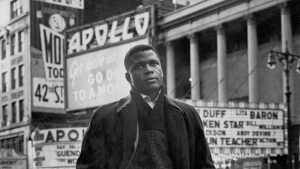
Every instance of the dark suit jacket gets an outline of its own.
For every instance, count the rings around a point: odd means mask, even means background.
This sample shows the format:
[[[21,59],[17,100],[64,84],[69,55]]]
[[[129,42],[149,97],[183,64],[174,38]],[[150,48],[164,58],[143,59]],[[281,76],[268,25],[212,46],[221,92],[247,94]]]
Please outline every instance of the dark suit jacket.
[[[137,126],[137,116],[135,112],[136,108],[132,103],[130,95],[129,96],[118,101],[99,107],[94,113],[91,119],[90,124],[83,140],[81,153],[77,161],[76,168],[79,169],[90,169],[94,168],[101,169],[125,169],[133,153],[134,146],[134,142],[136,138]],[[171,112],[167,118],[169,126],[168,134],[168,138],[170,157],[173,163],[174,169],[214,169],[214,167],[209,148],[204,135],[202,123],[198,114],[194,108],[187,104],[179,102],[165,96],[165,111]]]

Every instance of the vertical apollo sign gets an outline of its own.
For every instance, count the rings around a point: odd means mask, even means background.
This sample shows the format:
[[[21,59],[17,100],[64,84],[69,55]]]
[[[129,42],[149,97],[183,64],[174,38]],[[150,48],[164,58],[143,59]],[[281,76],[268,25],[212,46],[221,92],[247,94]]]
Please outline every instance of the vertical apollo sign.
[[[42,52],[44,63],[44,67],[46,75],[46,79],[49,81],[62,81],[63,79],[63,44],[64,36],[52,30],[41,24],[40,25],[40,33],[42,48]]]
[[[63,44],[64,36],[60,34],[41,24],[40,25],[40,34],[41,40],[42,54],[44,65],[45,78],[33,77],[34,96],[34,106],[54,108],[64,108],[63,83]]]

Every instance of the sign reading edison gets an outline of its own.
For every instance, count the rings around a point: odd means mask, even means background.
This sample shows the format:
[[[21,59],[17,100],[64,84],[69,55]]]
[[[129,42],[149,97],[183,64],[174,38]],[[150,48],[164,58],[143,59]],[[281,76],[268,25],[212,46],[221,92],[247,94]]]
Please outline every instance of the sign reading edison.
[[[217,108],[211,108],[199,107],[195,107],[203,121],[204,131],[208,142],[210,147],[241,147],[264,148],[283,148],[285,143],[284,136],[284,123],[283,110],[277,109],[249,109]]]

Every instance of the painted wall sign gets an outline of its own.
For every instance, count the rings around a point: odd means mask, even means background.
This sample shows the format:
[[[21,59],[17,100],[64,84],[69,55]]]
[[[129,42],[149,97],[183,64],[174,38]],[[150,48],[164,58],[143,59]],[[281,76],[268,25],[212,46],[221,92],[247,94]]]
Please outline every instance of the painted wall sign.
[[[79,56],[67,58],[67,71],[68,109],[70,110],[94,107],[114,101],[115,101],[129,94],[130,86],[125,78],[125,69],[123,63],[124,58],[127,51],[133,46],[137,44],[149,44],[148,38],[140,40],[116,46],[111,47],[96,51],[83,54]]]
[[[41,24],[40,23],[40,28],[42,51],[44,66],[46,77],[47,80],[52,81],[62,81],[63,79],[63,44],[64,36],[56,32]]]
[[[78,30],[67,32],[67,54],[70,54],[86,50],[97,47],[103,46],[107,44],[111,44],[131,39],[135,37],[142,36],[146,34],[149,28],[150,24],[150,10],[137,13],[131,13],[125,16],[121,16],[120,18],[109,20],[105,22],[96,23],[85,27],[80,30]]]
[[[52,14],[49,19],[49,25],[51,29],[57,32],[61,32],[65,30],[66,26],[67,25],[65,20],[64,17],[63,17],[59,14]]]
[[[46,81],[45,78],[42,78],[34,77],[33,82],[33,90],[34,94],[33,95],[33,105],[39,107],[58,108],[64,108],[64,89],[63,82],[61,81]]]
[[[36,1],[46,2],[46,3],[58,5],[63,6],[75,8],[82,9],[84,9],[84,0],[38,0]]]
[[[78,127],[80,128],[61,128],[42,130],[35,130],[32,135],[33,141],[33,153],[34,151],[33,159],[34,167],[35,169],[48,168],[56,168],[60,169],[65,168],[73,168],[75,169],[75,165],[81,149],[81,144],[86,128]]]

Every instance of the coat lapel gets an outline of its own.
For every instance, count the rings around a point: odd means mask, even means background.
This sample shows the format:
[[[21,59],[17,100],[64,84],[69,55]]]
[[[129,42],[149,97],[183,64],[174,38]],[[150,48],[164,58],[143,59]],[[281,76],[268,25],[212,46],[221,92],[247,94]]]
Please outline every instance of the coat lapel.
[[[166,121],[168,137],[168,140],[170,155],[174,165],[175,169],[190,169],[189,152],[188,136],[187,131],[186,124],[183,111],[171,100],[167,98],[166,99],[165,105]]]
[[[122,168],[125,166],[127,166],[128,162],[132,156],[133,155],[134,147],[134,142],[136,138],[137,130],[137,110],[135,104],[130,101],[126,101],[124,105],[119,105],[121,106],[120,113],[119,111],[122,120],[123,132],[123,163],[122,163],[120,168]]]

